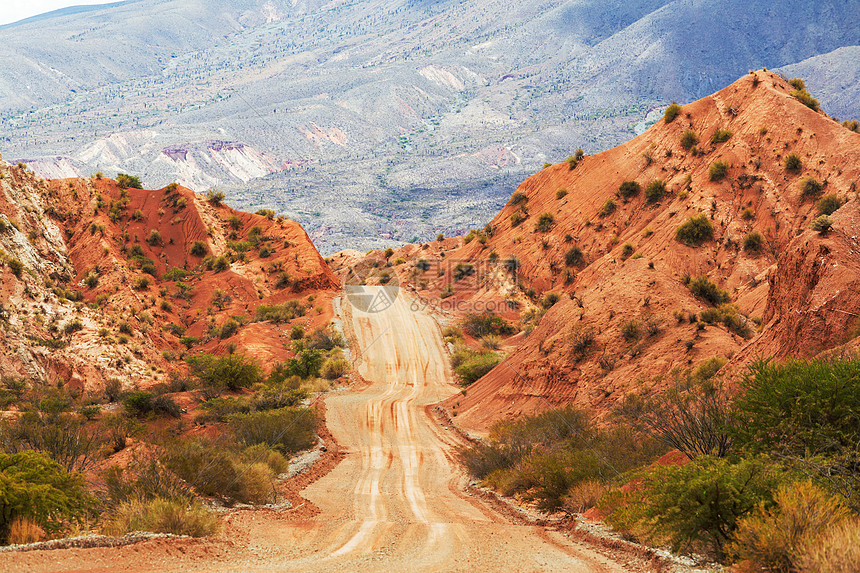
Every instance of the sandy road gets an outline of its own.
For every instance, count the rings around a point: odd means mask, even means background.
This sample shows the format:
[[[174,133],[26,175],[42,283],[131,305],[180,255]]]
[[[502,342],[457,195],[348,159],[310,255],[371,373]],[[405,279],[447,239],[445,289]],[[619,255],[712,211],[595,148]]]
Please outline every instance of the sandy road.
[[[457,437],[430,419],[425,407],[456,393],[439,328],[431,316],[410,310],[410,303],[401,293],[390,306],[379,312],[363,312],[352,306],[351,325],[362,353],[356,369],[371,384],[355,393],[333,395],[327,399],[328,428],[349,454],[334,470],[305,490],[303,495],[323,510],[311,527],[293,530],[291,557],[280,563],[268,563],[276,568],[307,571],[623,571],[630,570],[597,552],[555,539],[538,527],[513,524],[480,501],[462,492],[465,479],[453,458]],[[371,296],[377,289],[365,287]]]
[[[243,512],[229,523],[224,540],[148,542],[117,549],[56,550],[0,556],[0,569],[38,571],[287,571],[318,572],[341,571],[469,571],[513,571],[618,572],[645,569],[629,557],[610,558],[605,551],[534,526],[513,523],[481,500],[465,493],[466,478],[453,459],[458,437],[430,419],[426,406],[459,392],[453,381],[439,328],[431,316],[411,310],[409,301],[401,294],[388,308],[370,314],[352,306],[349,321],[361,350],[356,369],[369,384],[354,390],[330,394],[326,399],[327,427],[347,454],[333,470],[304,490],[302,495],[321,510],[312,518],[301,520],[266,512]],[[369,295],[379,294],[373,287],[364,287]]]

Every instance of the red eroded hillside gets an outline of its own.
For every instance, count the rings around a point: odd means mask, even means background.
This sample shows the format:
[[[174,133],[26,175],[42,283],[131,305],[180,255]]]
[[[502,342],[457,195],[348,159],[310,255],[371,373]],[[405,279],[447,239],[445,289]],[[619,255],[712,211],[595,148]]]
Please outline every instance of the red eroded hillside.
[[[659,392],[669,385],[673,372],[714,356],[734,358],[734,366],[753,356],[809,356],[846,342],[860,312],[858,289],[858,217],[857,182],[860,177],[860,135],[792,97],[795,87],[769,71],[753,72],[713,95],[683,106],[672,122],[662,120],[640,136],[614,149],[548,167],[522,183],[502,210],[486,228],[464,237],[399,249],[389,258],[401,281],[413,285],[420,296],[459,311],[480,310],[480,303],[507,301],[519,311],[525,331],[535,328],[497,367],[447,404],[458,411],[457,423],[480,431],[497,419],[574,402],[603,416],[627,393]],[[831,232],[821,233],[809,229],[812,220],[833,209]],[[548,292],[560,295],[558,303],[544,297]]]
[[[299,224],[267,213],[257,215],[233,211],[217,198],[205,198],[175,184],[156,191],[120,188],[115,181],[100,178],[42,181],[20,166],[0,167],[0,247],[4,261],[2,289],[4,327],[0,343],[6,350],[0,364],[0,374],[67,383],[90,391],[110,377],[145,386],[160,380],[184,353],[243,351],[268,364],[288,357],[290,323],[300,324],[307,329],[327,324],[331,317],[331,299],[340,285]],[[265,316],[259,312],[262,305],[276,311]]]

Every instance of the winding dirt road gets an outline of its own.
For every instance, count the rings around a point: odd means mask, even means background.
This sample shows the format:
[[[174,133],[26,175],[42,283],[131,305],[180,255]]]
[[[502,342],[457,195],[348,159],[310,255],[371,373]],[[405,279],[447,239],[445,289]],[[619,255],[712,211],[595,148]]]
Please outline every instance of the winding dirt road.
[[[430,316],[413,310],[402,292],[391,305],[376,312],[363,312],[353,305],[345,310],[348,330],[353,330],[360,353],[355,366],[368,385],[326,397],[328,429],[347,454],[332,471],[305,489],[302,495],[321,510],[315,516],[301,520],[270,512],[241,512],[228,524],[226,539],[200,542],[188,540],[149,542],[119,548],[46,551],[0,556],[10,570],[145,571],[286,571],[325,572],[514,571],[617,572],[647,569],[629,556],[612,557],[610,552],[535,526],[512,521],[479,497],[466,494],[467,479],[454,460],[454,450],[460,443],[456,433],[431,420],[428,406],[456,393],[439,328]],[[378,288],[363,287],[371,299],[381,292]]]

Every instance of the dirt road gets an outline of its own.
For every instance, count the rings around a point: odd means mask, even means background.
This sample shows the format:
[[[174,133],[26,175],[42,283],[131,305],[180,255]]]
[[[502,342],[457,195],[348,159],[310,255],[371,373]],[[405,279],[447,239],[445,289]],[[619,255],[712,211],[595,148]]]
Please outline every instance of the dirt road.
[[[332,471],[308,487],[302,495],[321,510],[314,518],[291,522],[288,516],[257,516],[230,523],[227,541],[183,544],[181,552],[168,541],[147,548],[147,543],[120,549],[54,551],[17,562],[34,570],[160,570],[327,571],[511,571],[620,572],[640,569],[628,559],[613,560],[603,551],[536,526],[514,523],[480,499],[465,493],[466,478],[453,459],[458,437],[431,419],[425,407],[457,393],[437,323],[428,315],[411,311],[409,301],[401,295],[388,307],[368,314],[352,306],[350,322],[361,350],[356,369],[369,384],[356,390],[331,394],[326,400],[327,426],[347,455]],[[370,296],[379,292],[365,286]]]

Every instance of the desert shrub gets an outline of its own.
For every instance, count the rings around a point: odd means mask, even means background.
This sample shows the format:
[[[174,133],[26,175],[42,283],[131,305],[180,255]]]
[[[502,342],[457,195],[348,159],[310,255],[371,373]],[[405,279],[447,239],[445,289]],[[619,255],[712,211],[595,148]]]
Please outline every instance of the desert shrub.
[[[743,247],[745,251],[750,252],[756,252],[760,251],[764,243],[764,239],[762,235],[757,231],[753,231],[745,236],[743,242]]]
[[[550,308],[556,304],[560,299],[560,295],[557,293],[547,293],[543,298],[540,303],[542,308],[546,310]]]
[[[616,208],[615,202],[611,199],[607,199],[600,208],[598,212],[598,217],[606,217],[610,215],[615,212]]]
[[[308,348],[329,351],[335,348],[343,348],[347,346],[346,341],[342,335],[330,325],[325,327],[316,329],[306,338],[305,345]]]
[[[559,189],[556,193],[556,199],[560,200],[561,199],[565,197],[568,193],[567,189],[561,188],[563,189]]]
[[[625,243],[622,248],[621,255],[622,260],[625,260],[634,254],[636,248],[630,243]]]
[[[735,461],[724,458],[701,456],[682,466],[653,466],[636,475],[637,487],[629,492],[614,492],[604,498],[600,505],[611,512],[605,521],[617,529],[630,532],[647,541],[658,544],[670,544],[674,551],[689,550],[707,553],[722,558],[740,519],[762,504],[770,505],[773,492],[784,478],[782,472],[763,458],[745,458]]]
[[[516,328],[503,318],[489,311],[481,313],[473,313],[467,314],[462,323],[462,327],[465,332],[471,336],[478,338],[488,335],[499,335],[501,336],[513,334]]]
[[[142,391],[128,393],[123,400],[123,407],[128,414],[139,418],[150,415],[163,416],[178,418],[180,415],[180,408],[171,398],[165,395],[155,395],[149,392]]]
[[[692,279],[687,286],[694,295],[705,300],[711,304],[715,305],[719,305],[730,301],[730,296],[728,292],[721,289],[714,283],[710,281],[705,275]]]
[[[285,408],[277,410],[235,415],[229,421],[230,427],[238,442],[246,446],[263,444],[284,454],[289,454],[311,447],[316,441],[315,432],[317,421],[317,416],[314,410],[306,408]]]
[[[7,265],[12,272],[16,277],[20,278],[22,273],[25,268],[23,264],[19,259],[15,258],[11,258],[7,261]]]
[[[606,491],[606,486],[596,479],[587,479],[573,485],[561,499],[563,508],[566,513],[581,513],[595,506]]]
[[[35,521],[27,517],[22,517],[18,516],[12,521],[9,527],[8,539],[7,540],[9,545],[24,545],[39,542],[44,538],[45,532]]]
[[[510,215],[511,227],[515,227],[519,225],[524,222],[527,217],[526,213],[521,210],[518,210]]]
[[[791,92],[791,94],[794,97],[799,101],[811,109],[815,111],[819,111],[819,103],[817,99],[811,96],[807,90],[803,89],[797,89]]]
[[[804,177],[798,184],[800,190],[803,198],[815,198],[821,193],[822,185],[818,181],[811,177]]]
[[[300,343],[296,343],[296,348],[295,357],[289,359],[284,362],[283,367],[286,376],[297,376],[303,379],[319,376],[322,367],[325,361],[325,355],[320,349],[304,348]]]
[[[497,365],[502,360],[497,354],[490,352],[486,353],[477,353],[466,359],[454,369],[460,379],[461,383],[466,386],[470,385],[485,375]]]
[[[774,504],[768,509],[761,503],[751,513],[740,520],[729,550],[733,557],[755,567],[759,570],[789,573],[798,570],[805,547],[817,542],[821,533],[847,520],[851,513],[839,501],[810,482],[797,482],[781,485],[774,495]]]
[[[143,188],[142,183],[139,177],[134,176],[122,173],[118,173],[116,180],[119,187],[122,189],[128,188],[141,189]]]
[[[682,109],[680,105],[679,105],[674,102],[672,102],[666,109],[664,112],[664,122],[668,124],[675,120],[677,116],[681,113]]]
[[[104,486],[99,495],[105,505],[112,510],[121,505],[133,500],[148,501],[155,499],[167,499],[189,503],[193,497],[193,492],[186,483],[164,466],[154,452],[142,453],[136,451],[127,467],[112,466],[105,471],[103,476]]]
[[[241,325],[238,321],[232,318],[229,318],[223,322],[218,332],[218,336],[222,339],[226,339],[231,337],[237,332]]]
[[[795,153],[791,153],[785,157],[783,164],[786,171],[793,173],[799,173],[802,169],[802,161],[800,157]]]
[[[700,214],[689,218],[677,228],[675,236],[677,241],[689,247],[699,247],[704,243],[713,239],[714,229],[713,225],[706,215]]]
[[[63,331],[66,335],[70,335],[76,332],[83,330],[83,326],[80,320],[74,319],[65,324],[63,327]]]
[[[225,390],[234,391],[252,386],[262,379],[261,369],[258,363],[242,354],[232,354],[222,357],[218,357],[208,354],[200,355],[186,358],[192,374],[200,381],[201,385],[215,392],[219,393]]]
[[[290,321],[305,315],[305,308],[299,300],[292,300],[281,304],[269,305],[261,305],[257,307],[256,314],[256,320],[261,321],[270,321],[277,324]]]
[[[104,526],[105,534],[119,536],[138,531],[202,537],[213,535],[220,530],[220,522],[217,515],[197,502],[170,500],[158,498],[147,501],[139,500],[131,500],[120,505],[112,511],[110,520]]]
[[[649,182],[644,191],[644,196],[649,203],[654,203],[660,201],[666,193],[666,186],[664,181],[659,179]]]
[[[571,356],[576,360],[582,360],[592,348],[594,344],[596,336],[595,332],[593,328],[580,323],[575,326],[568,337],[571,350]]]
[[[824,234],[830,230],[834,223],[833,218],[827,215],[820,215],[815,219],[811,222],[809,228],[814,231]]]
[[[806,546],[798,560],[800,571],[816,571],[832,573],[852,573],[856,571],[857,563],[860,563],[860,519],[854,518],[843,522],[828,529]]]
[[[831,215],[842,206],[843,203],[837,194],[829,194],[816,201],[815,206],[820,215]]]
[[[842,126],[852,131],[860,133],[860,122],[856,120],[846,120],[841,123]]]
[[[150,286],[151,282],[150,278],[145,276],[141,276],[136,279],[133,284],[133,288],[136,290],[146,290]]]
[[[19,404],[25,411],[16,418],[8,418],[0,422],[0,443],[4,452],[12,454],[27,451],[42,451],[68,471],[85,471],[97,460],[103,441],[98,428],[87,424],[84,419],[69,412],[72,403],[66,396],[58,393],[50,393],[37,399],[33,405]]]
[[[725,142],[729,140],[734,133],[730,130],[717,129],[712,135],[711,140],[712,144],[717,144]]]
[[[755,218],[755,212],[752,208],[746,207],[741,213],[741,215],[742,219],[747,221],[751,220]]]
[[[208,253],[208,249],[206,245],[203,241],[195,241],[190,248],[190,255],[197,257],[203,257]]]
[[[555,224],[555,217],[550,213],[544,213],[539,216],[538,220],[535,225],[535,232],[540,232],[545,233],[551,231]]]
[[[617,414],[636,431],[647,435],[671,448],[679,450],[691,459],[703,455],[726,456],[731,449],[732,441],[727,429],[731,416],[729,395],[715,375],[725,363],[724,359],[714,358],[703,362],[694,370],[689,369],[679,375],[666,392],[660,395],[646,396],[627,395],[617,409]]]
[[[529,201],[528,196],[522,192],[517,191],[512,194],[509,204],[516,206]]]
[[[747,321],[738,311],[737,306],[730,304],[722,304],[718,307],[704,310],[700,315],[700,320],[704,323],[711,324],[722,323],[730,330],[735,333],[744,338],[751,338],[752,332]]]
[[[626,199],[632,198],[640,193],[641,187],[639,183],[635,181],[624,181],[619,188],[619,192],[621,196]]]
[[[682,134],[681,138],[680,143],[683,148],[688,151],[698,144],[699,138],[697,134],[694,130],[690,129],[686,129]]]
[[[622,325],[621,330],[622,337],[629,342],[634,341],[639,339],[641,335],[642,325],[638,320],[632,319],[627,321]]]
[[[582,251],[578,246],[574,246],[565,253],[565,262],[566,266],[571,267],[576,266],[584,262],[584,256]]]
[[[470,263],[460,262],[454,267],[452,274],[455,282],[463,279],[474,274],[475,270],[474,266]]]
[[[729,165],[726,161],[718,160],[711,163],[709,167],[709,180],[713,182],[720,181],[725,178],[728,172]]]
[[[326,379],[333,380],[341,377],[348,373],[350,369],[350,364],[345,358],[330,358],[325,361],[322,366],[320,372],[321,376]]]
[[[212,205],[219,206],[221,205],[225,197],[225,193],[213,189],[208,191],[206,195],[207,199]]]
[[[160,233],[157,229],[152,229],[147,237],[146,242],[151,246],[156,246],[162,244],[162,238]]]
[[[53,460],[46,453],[35,451],[24,451],[12,454],[0,453],[0,482],[2,489],[0,500],[0,543],[8,543],[12,523],[19,519],[28,519],[50,534],[61,531],[70,523],[83,523],[90,514],[94,505],[94,499],[87,493],[83,476],[69,471]]]

